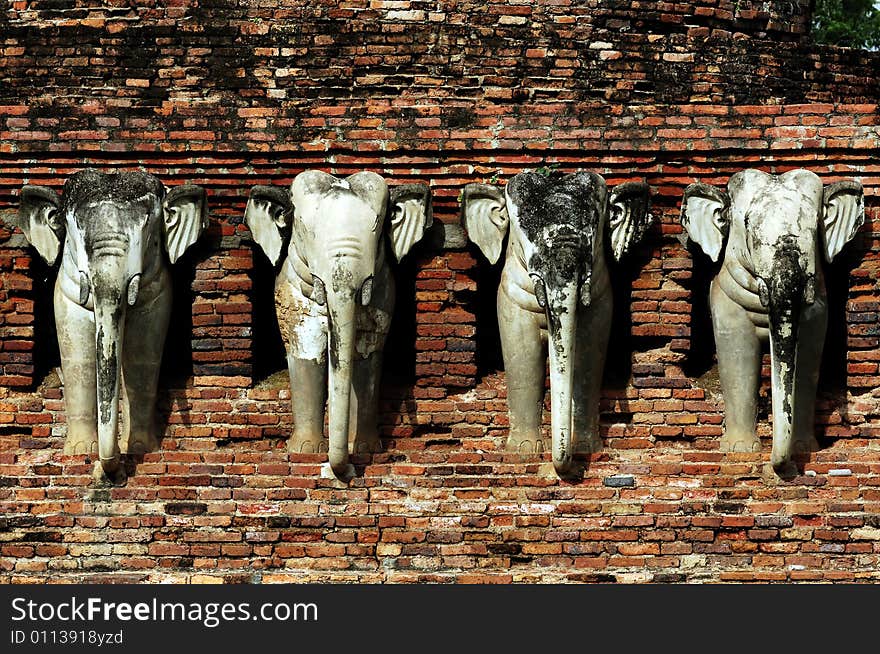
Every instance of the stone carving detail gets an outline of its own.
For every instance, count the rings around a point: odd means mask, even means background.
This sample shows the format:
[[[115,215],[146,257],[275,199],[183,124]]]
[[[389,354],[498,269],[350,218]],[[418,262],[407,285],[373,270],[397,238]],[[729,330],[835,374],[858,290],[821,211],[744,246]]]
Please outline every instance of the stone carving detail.
[[[295,429],[287,445],[290,452],[318,452],[322,447],[325,401],[328,409],[329,463],[334,475],[345,480],[354,473],[348,459],[350,448],[357,452],[373,452],[379,447],[377,410],[382,351],[389,328],[396,296],[387,250],[399,261],[420,240],[433,219],[428,185],[412,184],[389,189],[383,177],[371,172],[361,172],[342,179],[320,171],[306,171],[294,178],[289,191],[260,185],[252,189],[244,216],[254,238],[274,265],[278,263],[288,237],[290,242],[276,278],[275,295],[278,320],[287,351]]]
[[[710,286],[710,303],[725,410],[725,431],[720,444],[723,451],[759,451],[760,443],[755,432],[762,343],[770,342],[773,431],[771,464],[780,475],[787,476],[795,472],[791,458],[794,451],[814,451],[817,447],[814,430],[814,405],[827,320],[827,297],[819,251],[829,263],[855,235],[864,221],[863,187],[855,181],[843,181],[823,187],[820,177],[806,170],[795,170],[775,176],[751,168],[731,176],[726,192],[699,182],[685,189],[680,218],[687,234],[715,262],[723,255],[722,263]]]
[[[206,193],[202,188],[188,184],[168,191],[157,178],[142,171],[108,175],[88,168],[67,179],[60,197],[51,188],[27,185],[22,188],[17,223],[47,263],[53,264],[62,251],[61,262],[54,291],[54,310],[60,351],[67,422],[66,454],[98,454],[95,470],[96,478],[118,484],[124,482],[126,473],[120,459],[120,448],[131,453],[154,451],[158,445],[155,423],[155,409],[159,369],[170,315],[172,287],[168,258],[173,264],[207,227]],[[118,428],[120,394],[123,406],[121,435]]]
[[[510,427],[507,448],[526,453],[542,451],[541,420],[546,365],[549,348],[550,374],[552,457],[558,475],[570,474],[574,451],[594,451],[602,446],[598,433],[598,403],[612,313],[612,295],[605,251],[606,231],[613,256],[618,260],[644,235],[652,220],[648,211],[649,189],[645,183],[627,183],[608,190],[604,179],[596,173],[580,172],[557,178],[525,171],[512,178],[504,189],[488,184],[468,184],[462,195],[461,215],[469,237],[493,264],[499,259],[505,235],[509,233],[505,261],[497,297],[497,310],[508,389]]]

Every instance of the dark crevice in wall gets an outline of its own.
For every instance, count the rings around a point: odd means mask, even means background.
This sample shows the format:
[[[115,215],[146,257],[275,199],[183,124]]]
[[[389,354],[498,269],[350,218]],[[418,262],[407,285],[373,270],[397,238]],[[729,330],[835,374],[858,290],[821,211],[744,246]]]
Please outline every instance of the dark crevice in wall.
[[[204,254],[204,245],[195,244],[171,267],[172,289],[172,307],[169,323],[169,327],[164,346],[160,371],[161,380],[174,385],[181,385],[193,375],[193,323],[192,308],[197,296],[193,289],[196,266]],[[131,326],[137,328],[136,324]]]
[[[864,257],[864,244],[858,242],[864,238],[859,234],[832,263],[824,265],[825,281],[828,298],[828,324],[822,358],[818,390],[831,396],[844,399],[847,391],[848,372],[847,368],[849,348],[847,342],[848,335],[847,304],[849,300],[850,276],[853,269],[857,267]]]
[[[50,373],[60,365],[60,354],[58,344],[53,304],[54,289],[58,273],[58,265],[49,266],[33,249],[28,274],[32,280],[33,286],[34,337],[33,362],[33,384],[39,384]]]
[[[382,373],[382,385],[397,385],[414,384],[416,380],[416,365],[417,353],[416,349],[417,327],[415,319],[418,314],[416,307],[416,277],[420,267],[419,262],[420,245],[416,245],[402,261],[396,264],[391,262],[392,274],[395,280],[396,294],[394,310],[384,350]],[[393,255],[389,249],[386,254],[393,262]]]
[[[402,177],[422,178],[417,168],[429,168],[431,178],[438,181],[463,178],[462,174],[448,171],[452,166],[476,164],[513,172],[558,161],[566,169],[587,168],[598,171],[604,169],[635,174],[641,169],[643,175],[681,177],[686,175],[656,171],[657,166],[672,165],[677,168],[688,166],[697,168],[714,167],[711,171],[694,173],[695,178],[710,176],[714,178],[742,170],[744,163],[760,169],[823,166],[830,160],[853,167],[856,171],[845,174],[858,176],[858,168],[875,165],[876,161],[872,154],[841,147],[772,148],[758,161],[741,147],[719,147],[702,150],[660,150],[653,148],[641,148],[606,150],[562,148],[531,149],[526,154],[535,159],[509,163],[524,158],[524,150],[493,147],[487,144],[476,144],[465,149],[446,148],[438,152],[402,149],[390,152],[335,148],[319,152],[288,149],[276,150],[271,154],[249,152],[245,149],[219,152],[195,148],[182,152],[155,153],[137,152],[111,152],[55,153],[44,150],[32,152],[0,152],[0,160],[20,165],[25,154],[28,161],[25,171],[40,162],[51,162],[53,168],[70,168],[74,171],[89,166],[118,169],[142,168],[167,170],[173,161],[174,174],[157,174],[164,182],[179,183],[201,176],[218,181],[229,178],[229,174],[211,170],[221,162],[224,168],[238,164],[254,175],[259,171],[260,179],[249,179],[243,190],[243,198],[254,184],[289,182],[298,172],[316,167],[326,170],[400,170]],[[42,184],[44,180],[58,180],[58,175],[48,171],[44,173],[29,173],[30,183]],[[492,172],[482,175],[470,172],[477,182],[492,176]],[[356,162],[341,164],[336,161],[339,157],[356,158]],[[285,156],[297,162],[286,165],[277,161]],[[447,172],[434,170],[435,166],[446,168]],[[506,182],[506,171],[498,183]],[[193,172],[186,171],[186,166],[192,166]]]
[[[258,383],[282,371],[287,371],[286,353],[276,315],[274,290],[277,271],[255,243],[249,241],[245,246],[254,247],[254,264],[251,270],[252,290],[251,298],[253,319],[252,354],[253,376],[254,382]],[[289,387],[289,381],[285,375],[281,380],[285,387]]]
[[[692,264],[691,277],[684,286],[690,291],[691,310],[690,315],[690,345],[682,365],[684,374],[692,378],[699,378],[707,374],[716,364],[716,348],[709,304],[709,287],[720,267],[720,263],[714,263],[702,251],[698,245],[690,243],[688,249]]]
[[[473,273],[477,291],[462,292],[458,294],[467,310],[475,313],[475,358],[477,379],[482,379],[487,375],[504,369],[502,351],[497,313],[497,294],[500,283],[506,249],[506,244],[498,262],[493,265],[488,262],[476,246],[471,245],[470,250],[477,261],[477,265]]]

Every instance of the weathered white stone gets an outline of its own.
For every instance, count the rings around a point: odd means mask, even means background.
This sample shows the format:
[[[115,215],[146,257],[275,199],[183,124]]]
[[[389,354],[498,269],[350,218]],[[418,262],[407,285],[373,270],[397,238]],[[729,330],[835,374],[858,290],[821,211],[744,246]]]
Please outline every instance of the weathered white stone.
[[[725,432],[720,443],[723,451],[758,451],[761,444],[755,432],[758,387],[762,346],[769,341],[771,357],[773,433],[771,465],[780,476],[794,475],[793,453],[818,449],[813,426],[816,388],[827,322],[827,300],[821,257],[830,262],[854,236],[864,221],[863,187],[853,180],[823,186],[817,174],[801,169],[775,176],[750,168],[731,177],[726,192],[698,182],[685,189],[680,218],[690,240],[698,244],[713,261],[723,260],[710,288],[710,302],[725,410]]]
[[[880,528],[872,527],[863,527],[855,529],[851,533],[851,538],[854,540],[880,540]]]
[[[508,389],[510,427],[507,448],[512,451],[531,454],[542,452],[541,420],[546,362],[549,352],[551,387],[551,426],[554,473],[571,474],[574,451],[595,451],[601,447],[598,431],[598,399],[611,320],[612,298],[608,269],[605,261],[606,231],[612,253],[617,260],[643,235],[652,220],[648,210],[648,186],[640,183],[623,184],[609,191],[602,176],[592,173],[576,173],[558,179],[529,170],[512,178],[504,189],[490,184],[468,184],[462,193],[461,216],[469,237],[493,264],[499,260],[505,236],[510,234],[496,303]]]
[[[202,188],[190,185],[178,186],[167,193],[160,180],[144,172],[108,174],[88,169],[73,175],[65,184],[62,198],[49,188],[29,185],[22,188],[18,222],[26,236],[50,265],[62,254],[54,292],[54,307],[60,354],[67,422],[66,454],[97,454],[95,477],[99,483],[123,483],[127,474],[120,461],[119,439],[124,452],[152,452],[158,446],[154,416],[160,363],[171,310],[171,278],[167,261],[174,263],[207,227],[206,193]],[[123,432],[118,439],[119,398],[123,404]]]
[[[387,20],[395,21],[416,21],[421,22],[425,21],[426,15],[426,11],[416,10],[395,10],[393,11],[388,11],[386,15]]]
[[[399,260],[421,239],[432,220],[430,193],[426,184],[409,184],[390,190],[382,177],[365,171],[340,179],[320,171],[308,171],[297,175],[288,191],[263,185],[252,188],[244,217],[255,241],[275,265],[287,248],[275,285],[276,312],[286,348],[295,428],[287,449],[292,452],[321,452],[326,397],[329,427],[329,466],[321,471],[347,480],[354,472],[348,461],[349,449],[359,453],[379,450],[377,409],[381,356],[393,313],[395,286],[388,259],[389,253]]]
[[[852,475],[852,471],[847,468],[843,468],[839,469],[829,469],[828,474],[830,476],[843,477]]]

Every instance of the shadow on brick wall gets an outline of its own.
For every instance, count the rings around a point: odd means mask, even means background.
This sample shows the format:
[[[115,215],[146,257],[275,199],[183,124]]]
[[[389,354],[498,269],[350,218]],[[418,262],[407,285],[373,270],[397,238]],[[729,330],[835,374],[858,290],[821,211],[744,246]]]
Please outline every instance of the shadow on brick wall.
[[[201,247],[197,246],[187,251],[171,269],[173,298],[169,327],[164,346],[160,378],[163,386],[180,387],[193,375],[193,351],[192,346],[193,330],[192,309],[196,295],[193,289],[196,266],[200,257]]]
[[[415,353],[416,327],[415,319],[417,312],[416,303],[416,276],[419,268],[420,250],[418,244],[411,253],[399,263],[393,266],[392,272],[395,278],[396,292],[395,306],[389,333],[386,342],[383,360],[382,381],[383,385],[413,385],[416,381]]]
[[[274,296],[274,288],[277,271],[263,254],[258,251],[254,257],[254,263],[251,273],[253,286],[252,291],[253,331],[252,351],[253,375],[254,383],[258,383],[287,369],[285,349],[278,324]]]
[[[487,375],[504,369],[497,313],[497,294],[500,283],[503,264],[503,258],[493,266],[473,247],[477,264],[474,274],[477,290],[470,293],[471,297],[466,307],[475,314],[476,344],[475,356],[477,369],[477,380],[481,379]]]
[[[859,267],[865,257],[864,237],[861,233],[832,263],[825,265],[825,280],[828,298],[828,323],[819,378],[818,393],[825,402],[824,409],[829,412],[846,412],[848,385],[848,365],[850,361],[848,340],[850,323],[847,314],[853,270]],[[816,425],[820,430],[823,425]]]
[[[856,267],[861,257],[850,256],[825,266],[825,280],[828,296],[828,325],[820,370],[819,391],[838,395],[846,392],[847,380],[847,327],[846,306],[848,301],[850,272]]]
[[[609,260],[609,272],[611,279],[613,302],[612,319],[604,370],[602,388],[625,389],[632,375],[633,338],[632,333],[632,283],[638,276],[640,267],[635,265],[615,264]]]
[[[716,361],[714,335],[709,304],[709,294],[710,284],[720,268],[720,263],[713,263],[695,244],[689,244],[688,249],[692,263],[691,278],[682,284],[690,291],[691,312],[690,319],[691,332],[689,348],[682,366],[683,373],[691,378],[701,378],[712,369]]]
[[[33,380],[34,387],[41,383],[54,369],[60,366],[60,354],[58,346],[56,326],[54,317],[53,294],[59,266],[50,266],[39,256],[35,253],[30,259],[29,275],[33,281],[34,321]]]

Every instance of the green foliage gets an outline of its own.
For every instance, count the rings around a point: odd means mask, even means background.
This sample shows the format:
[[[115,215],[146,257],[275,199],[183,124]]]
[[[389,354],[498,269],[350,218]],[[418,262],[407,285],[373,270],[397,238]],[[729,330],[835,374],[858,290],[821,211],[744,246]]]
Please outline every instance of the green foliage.
[[[816,0],[812,25],[812,36],[817,43],[857,48],[880,48],[880,9],[875,4],[875,0]]]
[[[560,165],[559,163],[549,163],[551,164],[546,164],[539,167],[534,170],[535,173],[548,177],[557,172]]]

